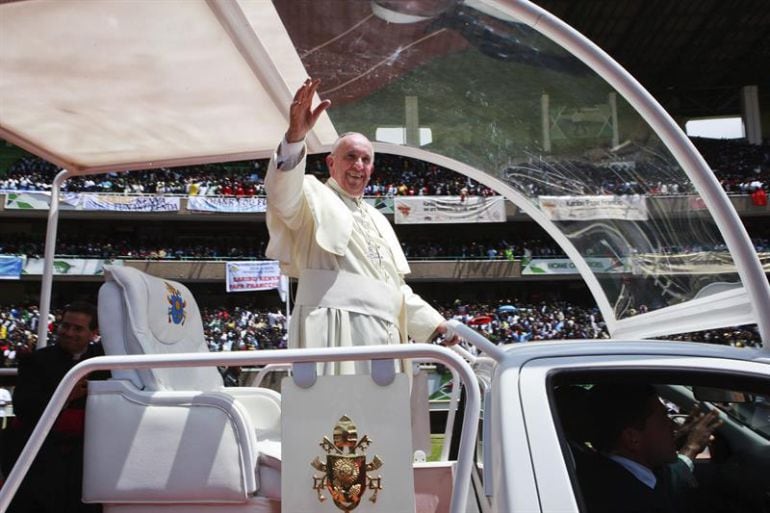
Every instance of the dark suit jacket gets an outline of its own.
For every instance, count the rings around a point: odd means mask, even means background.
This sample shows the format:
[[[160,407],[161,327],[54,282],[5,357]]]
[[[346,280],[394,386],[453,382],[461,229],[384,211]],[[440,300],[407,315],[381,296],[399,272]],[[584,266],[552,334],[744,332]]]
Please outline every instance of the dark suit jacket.
[[[13,404],[16,417],[9,428],[3,454],[3,467],[7,470],[12,465],[41,416],[56,388],[66,373],[80,361],[104,354],[101,344],[91,344],[79,361],[73,361],[71,355],[56,345],[50,346],[23,355],[19,361],[17,382],[13,396]],[[52,444],[82,441],[82,432],[77,434],[77,427],[72,426],[83,416],[85,407],[85,397],[71,403],[62,411],[57,422],[42,448],[41,453],[48,449]],[[99,371],[88,376],[89,380],[110,378],[110,371]]]
[[[86,352],[79,361],[74,361],[69,353],[63,350],[57,345],[49,346],[25,355],[19,360],[18,379],[13,398],[14,412],[25,428],[29,426],[34,427],[48,403],[56,388],[68,371],[78,363],[91,357],[105,355],[101,344],[90,344]],[[105,379],[109,377],[109,371],[100,371],[88,376],[88,380]],[[85,406],[85,398],[73,402],[66,408],[83,410]]]
[[[9,509],[9,513],[45,512],[68,513],[87,513],[102,511],[100,505],[85,505],[80,502],[80,493],[82,485],[83,445],[83,425],[85,410],[85,397],[70,403],[60,414],[52,430],[47,437]],[[69,353],[54,345],[27,354],[20,358],[17,384],[13,396],[13,401],[16,418],[6,434],[3,452],[3,468],[7,474],[21,451],[58,385],[67,372],[80,361],[105,354],[100,344],[91,344],[79,361],[74,361]],[[88,376],[89,380],[110,378],[110,371],[97,371]]]
[[[587,513],[679,513],[680,509],[676,505],[670,486],[670,480],[666,478],[658,478],[655,490],[651,489],[639,480],[624,467],[604,456],[597,454],[581,462],[578,468],[578,478],[585,503]]]

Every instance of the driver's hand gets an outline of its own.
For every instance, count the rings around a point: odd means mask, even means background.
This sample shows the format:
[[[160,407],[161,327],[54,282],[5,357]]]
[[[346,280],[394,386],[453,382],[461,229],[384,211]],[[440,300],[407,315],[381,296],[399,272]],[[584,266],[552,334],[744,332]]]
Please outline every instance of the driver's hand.
[[[705,449],[709,442],[713,440],[713,432],[723,423],[717,410],[712,410],[707,413],[704,413],[699,409],[692,411],[686,423],[677,431],[677,436],[686,436],[684,445],[679,452],[692,460]]]

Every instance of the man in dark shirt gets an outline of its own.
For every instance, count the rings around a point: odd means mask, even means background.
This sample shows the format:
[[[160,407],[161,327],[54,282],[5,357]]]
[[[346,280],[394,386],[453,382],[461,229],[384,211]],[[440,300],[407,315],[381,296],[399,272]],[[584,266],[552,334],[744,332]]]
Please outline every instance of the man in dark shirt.
[[[67,372],[80,361],[104,354],[101,345],[93,342],[98,332],[97,312],[93,305],[78,302],[66,306],[57,327],[55,344],[30,353],[19,360],[17,384],[13,396],[14,409],[16,416],[9,433],[8,455],[4,454],[5,473],[21,451],[58,385]],[[85,505],[81,501],[83,455],[83,443],[87,382],[83,378],[72,390],[65,405],[30,469],[9,509],[9,513],[88,513],[102,511],[99,505]],[[107,379],[110,372],[103,371],[90,375],[88,379]]]

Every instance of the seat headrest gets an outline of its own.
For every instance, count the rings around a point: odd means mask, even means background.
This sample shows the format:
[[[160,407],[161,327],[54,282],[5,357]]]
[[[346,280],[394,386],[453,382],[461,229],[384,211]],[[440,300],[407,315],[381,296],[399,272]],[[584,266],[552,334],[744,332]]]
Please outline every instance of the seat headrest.
[[[199,352],[209,352],[208,346],[205,340],[200,312],[192,294],[185,286],[177,282],[152,276],[133,268],[121,266],[105,266],[105,282],[113,282],[119,286],[125,310],[122,341],[106,340],[107,333],[103,330],[105,353],[110,354],[161,354]],[[222,381],[218,371],[212,367],[176,369],[153,369],[152,373],[157,381],[158,388],[210,390],[222,386]],[[100,322],[111,322],[103,317],[100,309]],[[157,388],[153,384],[144,383],[151,388]]]
[[[121,266],[105,266],[105,281],[115,281],[122,288],[128,311],[130,326],[143,350],[142,352],[152,354],[160,352],[169,353],[208,351],[203,332],[203,326],[198,307],[190,291],[180,283],[155,277],[133,268]],[[166,347],[160,350],[158,344]]]

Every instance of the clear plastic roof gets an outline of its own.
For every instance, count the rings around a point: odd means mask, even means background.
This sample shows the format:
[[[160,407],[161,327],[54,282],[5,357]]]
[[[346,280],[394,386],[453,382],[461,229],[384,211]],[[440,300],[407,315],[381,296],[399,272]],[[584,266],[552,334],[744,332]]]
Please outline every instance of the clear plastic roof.
[[[561,244],[588,283],[614,336],[650,336],[756,322],[767,337],[762,312],[770,310],[768,284],[744,233],[732,233],[736,216],[692,147],[647,104],[648,99],[589,46],[528,2],[472,0],[361,1],[327,0],[224,1],[164,0],[153,2],[123,0],[54,2],[31,0],[0,5],[0,136],[79,172],[237,159],[268,156],[285,131],[288,100],[306,75],[321,79],[320,96],[333,102],[309,143],[311,152],[327,148],[338,132],[359,131],[380,142],[377,150],[418,157],[464,172],[505,195],[536,220]],[[657,201],[663,195],[682,192],[693,193],[678,200]]]

